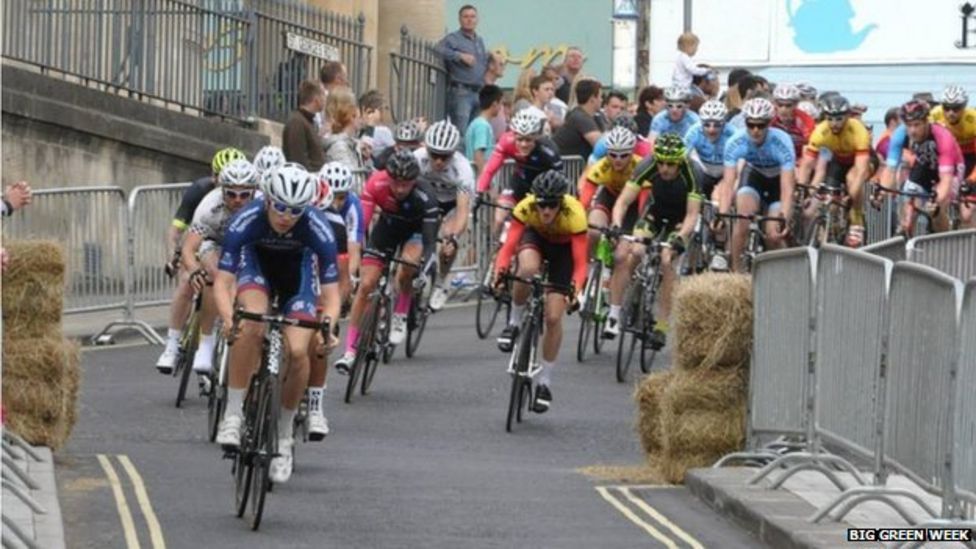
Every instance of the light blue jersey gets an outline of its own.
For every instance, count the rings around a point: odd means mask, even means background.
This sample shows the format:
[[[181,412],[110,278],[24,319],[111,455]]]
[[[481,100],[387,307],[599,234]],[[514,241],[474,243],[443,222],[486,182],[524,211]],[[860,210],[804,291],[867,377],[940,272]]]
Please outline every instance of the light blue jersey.
[[[762,144],[756,144],[750,137],[747,131],[736,131],[726,144],[724,155],[724,167],[736,167],[738,160],[743,159],[760,173],[769,177],[777,176],[783,171],[794,170],[796,162],[794,146],[792,139],[787,132],[777,128],[770,127]]]
[[[684,136],[684,140],[688,150],[696,154],[706,174],[713,177],[721,177],[724,167],[723,163],[726,144],[735,133],[735,129],[727,124],[723,126],[722,131],[713,143],[706,134],[703,125],[699,122],[692,126]]]

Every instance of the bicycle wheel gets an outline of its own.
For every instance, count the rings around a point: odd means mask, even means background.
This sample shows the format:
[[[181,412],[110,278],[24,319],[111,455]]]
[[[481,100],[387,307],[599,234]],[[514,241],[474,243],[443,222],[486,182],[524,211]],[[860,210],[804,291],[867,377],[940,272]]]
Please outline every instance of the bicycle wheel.
[[[522,407],[527,404],[524,398],[526,388],[531,382],[526,374],[529,368],[533,341],[534,322],[530,321],[523,326],[512,355],[514,360],[510,395],[506,425],[506,431],[511,433],[513,420],[521,422]]]
[[[392,347],[378,342],[377,332],[379,328],[374,321],[373,327],[370,333],[370,344],[364,353],[364,359],[362,367],[362,380],[360,388],[360,393],[364,396],[368,394],[370,388],[380,361],[380,357],[381,351],[377,350],[381,344],[384,352]],[[378,303],[375,308],[374,314],[384,311],[388,311],[385,303]]]
[[[256,423],[257,411],[257,397],[256,380],[252,380],[251,384],[246,394],[243,406],[243,424],[239,449],[235,455],[233,471],[235,478],[235,513],[237,517],[244,517],[249,499],[252,476],[254,448],[254,427]]]
[[[380,343],[379,353],[381,356],[383,365],[391,362],[396,346],[389,343],[389,339],[393,309],[393,300],[388,296],[383,302],[383,307],[379,308],[380,314],[380,319],[373,338]]]
[[[585,362],[590,337],[594,331],[595,314],[597,302],[597,295],[600,290],[600,280],[602,268],[598,261],[591,261],[583,295],[584,295],[584,306],[580,313],[580,326],[578,334],[577,349],[576,357],[578,362]],[[593,336],[599,339],[599,333]]]
[[[594,322],[593,345],[594,353],[598,355],[602,353],[603,346],[606,340],[602,336],[603,331],[609,312],[608,297],[609,299],[609,291],[601,287],[597,293],[597,301],[594,313]]]
[[[642,289],[640,281],[634,280],[628,286],[623,297],[620,324],[621,328],[616,359],[616,380],[621,383],[627,381],[627,375],[633,360],[635,351],[638,345],[642,345],[643,335],[641,331],[643,327],[643,312],[640,307]]]
[[[660,286],[661,282],[661,276],[659,268],[655,268],[648,287],[643,296],[642,302],[640,306],[641,314],[641,324],[639,327],[645,336],[654,330],[654,318],[653,309]],[[649,373],[657,354],[657,350],[653,349],[646,340],[642,342],[640,350],[640,368],[643,374]]]
[[[213,367],[210,374],[210,389],[207,400],[208,410],[208,421],[207,426],[208,440],[214,443],[220,420],[223,414],[226,402],[226,386],[222,374],[224,367],[224,354],[228,352],[225,340],[217,331],[213,362]]]
[[[476,309],[476,331],[479,338],[484,339],[491,333],[503,303],[496,297],[491,289],[492,277],[491,268],[487,269],[483,278],[481,287],[478,290]],[[493,264],[493,259],[492,261],[489,265]]]
[[[348,376],[346,389],[344,399],[345,403],[350,403],[352,399],[352,395],[355,393],[360,376],[362,374],[369,356],[373,352],[374,338],[376,327],[377,304],[371,301],[360,321],[360,326],[363,327],[356,345],[355,352],[355,357]]]
[[[408,358],[412,358],[416,353],[423,335],[430,311],[428,304],[437,279],[438,269],[435,261],[427,271],[427,284],[419,291],[415,290],[407,320],[407,327],[408,331],[406,340],[405,353]]]
[[[259,527],[263,516],[266,496],[270,489],[269,471],[271,462],[277,451],[277,409],[275,395],[275,376],[268,375],[260,383],[258,406],[256,418],[255,447],[254,463],[252,469],[250,504],[250,523],[251,529],[256,531]]]
[[[194,350],[188,349],[180,351],[177,367],[179,370],[179,377],[178,392],[175,401],[175,407],[180,408],[186,397],[186,393],[192,368],[192,362]]]

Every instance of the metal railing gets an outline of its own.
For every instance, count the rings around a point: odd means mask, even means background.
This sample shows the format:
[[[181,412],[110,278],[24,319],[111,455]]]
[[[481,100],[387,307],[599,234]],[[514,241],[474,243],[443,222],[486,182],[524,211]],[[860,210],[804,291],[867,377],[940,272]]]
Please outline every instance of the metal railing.
[[[168,245],[166,241],[170,224],[186,189],[190,187],[190,183],[171,184],[136,187],[128,197],[128,206],[130,225],[128,236],[132,255],[130,261],[132,276],[130,299],[132,308],[168,304],[173,298],[173,282],[160,267],[168,258]]]
[[[45,459],[23,439],[11,431],[3,429],[2,436],[2,459],[4,472],[2,480],[2,485],[5,497],[9,494],[19,499],[33,515],[44,515],[49,512],[29,492],[40,489],[40,485],[29,472],[31,462],[41,462]],[[25,547],[29,549],[41,549],[35,537],[20,527],[26,522],[17,515],[11,516],[6,511],[2,516],[2,547]],[[16,502],[6,499],[5,509],[16,506]]]
[[[955,383],[955,390],[956,405],[954,414],[952,462],[955,466],[954,481],[956,494],[959,499],[968,502],[969,508],[967,515],[973,517],[976,504],[976,279],[972,279],[966,286],[960,321],[960,347],[958,373]]]
[[[901,236],[896,236],[861,247],[861,251],[885,258],[895,262],[905,260],[907,255],[905,238]]]
[[[969,229],[922,236],[911,239],[907,245],[907,259],[913,262],[927,265],[956,278],[964,281],[976,276],[976,229]]]
[[[865,233],[865,242],[871,244],[887,240],[894,236],[897,228],[897,199],[887,194],[882,200],[880,208],[875,208],[871,203],[871,192],[864,191],[864,197]]]
[[[297,89],[302,78],[318,79],[318,69],[328,56],[345,62],[354,88],[361,92],[367,87],[372,48],[363,42],[365,18],[346,17],[287,0],[4,0],[3,5],[3,57],[40,67],[43,72],[52,72],[102,87],[105,91],[124,92],[133,97],[158,100],[206,114],[245,121],[254,116],[283,120],[297,105]]]
[[[400,44],[398,52],[390,52],[390,105],[392,118],[397,122],[422,117],[430,121],[445,119],[448,77],[442,59],[434,49],[434,42],[410,35],[405,25],[400,28]]]

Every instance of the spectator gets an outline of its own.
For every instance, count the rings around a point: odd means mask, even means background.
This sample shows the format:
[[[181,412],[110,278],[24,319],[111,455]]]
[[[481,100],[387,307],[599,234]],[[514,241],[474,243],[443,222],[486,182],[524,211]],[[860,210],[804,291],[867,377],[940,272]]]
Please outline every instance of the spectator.
[[[325,93],[323,100],[323,105],[332,91],[339,88],[349,87],[347,71],[345,65],[338,61],[327,61],[321,68],[319,74],[319,79]],[[324,137],[330,133],[331,123],[325,118],[325,114],[319,113],[316,117],[315,121],[316,127],[320,135]]]
[[[367,143],[374,157],[380,154],[395,143],[392,132],[388,126],[382,124],[383,113],[388,110],[383,94],[378,90],[374,89],[366,92],[359,99],[359,105],[361,112],[363,125],[359,133],[359,137],[363,143]]]
[[[496,116],[490,120],[494,136],[501,136],[504,132],[508,130],[508,124],[511,117],[514,113],[514,101],[513,94],[509,91],[503,93],[501,108]]]
[[[504,72],[506,65],[506,60],[499,54],[494,52],[489,54],[487,69],[485,73],[484,82],[486,84],[496,84],[504,76]]]
[[[478,92],[485,79],[488,62],[488,54],[483,40],[476,32],[478,17],[477,9],[471,5],[463,5],[459,11],[460,29],[445,36],[436,46],[436,51],[443,57],[449,80],[449,88],[447,94],[447,107],[448,115],[452,122],[463,133],[478,106]]]
[[[282,137],[282,147],[286,160],[299,163],[311,172],[317,172],[325,162],[321,139],[314,125],[315,114],[322,112],[325,102],[325,92],[320,83],[312,81],[305,81],[300,85],[299,94],[299,106],[289,117],[284,127]]]
[[[542,68],[542,74],[548,78],[553,83],[554,93],[548,104],[546,111],[552,114],[552,118],[550,119],[550,123],[555,130],[563,124],[566,115],[569,110],[568,106],[564,101],[555,95],[555,91],[561,84],[561,80],[558,69],[550,64]]]
[[[645,136],[649,134],[651,122],[654,116],[665,108],[666,102],[664,98],[663,89],[653,85],[642,88],[638,96],[638,111],[635,119],[638,125],[638,135]]]
[[[724,99],[726,103],[729,113],[737,113],[741,107],[743,100],[738,90],[738,82],[744,77],[751,74],[748,70],[741,68],[735,68],[730,71],[727,81],[728,89]]]
[[[364,158],[370,158],[370,151],[362,151],[359,141],[354,137],[358,134],[360,122],[359,110],[352,92],[348,89],[338,89],[330,93],[326,101],[325,110],[326,116],[331,122],[331,135],[325,138],[323,147],[325,154],[325,162],[339,162],[353,170],[366,168]]]
[[[706,65],[698,65],[691,60],[697,52],[700,42],[698,36],[691,32],[685,32],[678,37],[677,44],[678,52],[672,77],[672,85],[690,87],[694,76],[702,76],[708,73],[711,69]]]
[[[533,100],[531,84],[536,75],[534,70],[530,67],[525,67],[519,74],[514,90],[514,110],[513,114],[532,104]]]
[[[534,106],[541,111],[546,114],[548,126],[547,134],[561,126],[562,121],[549,106],[554,96],[554,86],[552,81],[545,75],[539,75],[532,78],[529,84],[529,98],[518,99],[514,106],[514,112],[516,113],[526,108]]]
[[[487,84],[479,91],[479,105],[481,110],[480,115],[469,124],[464,137],[466,157],[475,164],[477,174],[481,173],[488,156],[495,146],[495,136],[490,121],[497,116],[502,107],[503,92],[497,85]]]
[[[875,148],[881,158],[887,158],[888,149],[890,143],[891,135],[900,124],[899,107],[889,108],[884,117],[885,130],[882,134]]]
[[[22,208],[30,204],[32,199],[32,190],[29,184],[25,181],[19,181],[7,186],[2,198],[2,216],[8,216],[12,215],[14,211]],[[7,265],[8,257],[5,249],[0,248],[0,271],[4,271]]]
[[[601,84],[598,80],[586,78],[579,81],[576,86],[576,96],[579,104],[569,112],[562,127],[552,136],[562,155],[578,155],[588,159],[594,145],[602,134],[594,116],[601,107]]]
[[[607,132],[611,127],[613,122],[624,110],[627,104],[627,96],[621,92],[614,90],[610,90],[603,99],[602,109],[595,114],[595,118],[599,127],[601,132]]]
[[[564,62],[559,73],[560,82],[556,86],[556,96],[565,103],[571,104],[570,98],[573,84],[581,74],[584,62],[584,55],[580,48],[574,46],[568,48],[564,56]]]
[[[707,74],[700,76],[695,76],[691,87],[692,97],[689,103],[689,108],[696,113],[704,102],[716,98],[719,92],[718,75],[716,71],[710,70]]]

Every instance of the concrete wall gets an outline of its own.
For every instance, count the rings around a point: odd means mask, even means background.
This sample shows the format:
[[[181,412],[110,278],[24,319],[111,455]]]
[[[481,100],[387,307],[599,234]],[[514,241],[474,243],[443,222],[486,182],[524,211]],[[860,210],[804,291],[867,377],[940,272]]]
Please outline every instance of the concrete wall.
[[[118,185],[128,189],[139,185],[192,180],[208,173],[210,160],[215,151],[226,146],[236,146],[251,155],[269,140],[260,133],[228,123],[194,116],[98,90],[5,63],[2,69],[2,141],[3,185],[25,178],[36,188],[46,188],[87,185]]]

